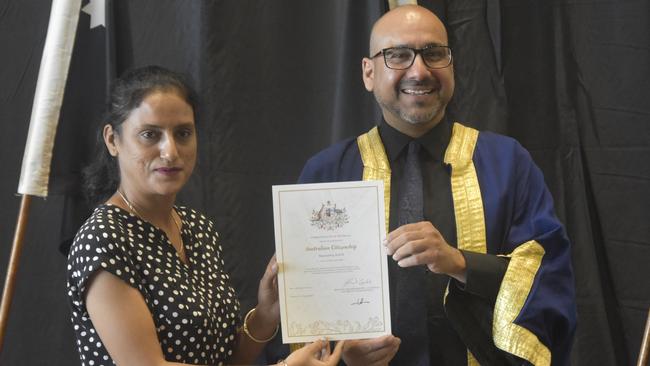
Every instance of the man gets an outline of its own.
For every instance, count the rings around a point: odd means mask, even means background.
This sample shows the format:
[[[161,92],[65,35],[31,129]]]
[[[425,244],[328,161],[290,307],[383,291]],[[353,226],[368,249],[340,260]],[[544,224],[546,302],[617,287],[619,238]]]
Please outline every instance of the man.
[[[384,115],[381,124],[367,133],[332,146],[307,161],[300,178],[300,183],[380,179],[384,181],[390,231],[385,242],[388,251],[393,335],[367,340],[347,341],[342,357],[347,365],[415,365],[508,364],[567,365],[576,321],[573,276],[570,260],[570,247],[563,228],[553,213],[553,203],[540,171],[523,148],[511,138],[477,131],[446,119],[445,110],[454,92],[454,76],[452,58],[444,25],[434,14],[419,6],[410,5],[397,8],[387,13],[375,23],[371,33],[369,57],[362,59],[363,80],[367,90],[373,93]]]

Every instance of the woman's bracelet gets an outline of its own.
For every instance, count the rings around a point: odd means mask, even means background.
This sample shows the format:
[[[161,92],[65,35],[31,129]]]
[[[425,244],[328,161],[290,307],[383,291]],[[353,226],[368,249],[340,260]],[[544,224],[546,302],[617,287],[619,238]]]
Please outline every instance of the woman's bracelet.
[[[271,340],[277,335],[279,328],[279,324],[277,325],[275,330],[274,332],[269,338],[262,340],[256,338],[251,334],[247,324],[248,320],[253,313],[255,312],[256,308],[252,308],[246,315],[244,319],[243,326],[243,330],[246,335],[253,341],[257,343],[265,343]]]

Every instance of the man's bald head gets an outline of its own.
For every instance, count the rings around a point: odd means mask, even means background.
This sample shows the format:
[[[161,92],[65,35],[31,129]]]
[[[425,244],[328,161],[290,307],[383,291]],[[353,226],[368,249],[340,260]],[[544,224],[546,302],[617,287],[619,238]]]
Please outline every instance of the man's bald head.
[[[378,19],[374,24],[371,33],[369,45],[369,55],[373,55],[378,52],[383,48],[397,46],[393,45],[386,46],[385,42],[387,38],[394,34],[397,28],[401,27],[418,25],[428,27],[437,31],[444,35],[445,42],[447,42],[447,33],[444,25],[440,19],[433,13],[426,8],[416,5],[403,5],[391,10]]]
[[[455,85],[452,60],[446,29],[438,17],[423,7],[412,5],[405,5],[392,10],[380,18],[373,26],[370,42],[370,54],[362,60],[363,81],[367,90],[373,93],[382,111],[383,117],[387,123],[401,132],[413,137],[421,136],[440,122],[444,116],[446,107],[453,95]]]

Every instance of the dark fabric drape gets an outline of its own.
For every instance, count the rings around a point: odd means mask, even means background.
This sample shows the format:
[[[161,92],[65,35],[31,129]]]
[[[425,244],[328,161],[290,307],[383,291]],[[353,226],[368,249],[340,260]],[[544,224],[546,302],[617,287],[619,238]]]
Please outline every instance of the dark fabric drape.
[[[359,80],[360,60],[366,52],[370,24],[383,12],[379,2],[309,2],[295,1],[288,6],[256,1],[245,1],[235,4],[228,2],[204,2],[201,8],[200,38],[202,45],[199,63],[200,76],[199,87],[204,101],[200,121],[210,125],[200,130],[201,149],[198,178],[202,186],[202,208],[215,218],[226,248],[228,266],[232,272],[245,307],[253,306],[256,299],[257,281],[274,251],[270,185],[294,183],[305,160],[316,151],[332,142],[370,127],[376,118],[372,97],[366,94]]]
[[[538,2],[501,0],[499,13],[495,13],[494,2],[450,1],[445,12],[455,57],[457,92],[450,111],[454,117],[479,127],[507,134],[516,138],[527,148],[543,171],[556,203],[558,214],[565,223],[573,243],[573,261],[576,278],[579,323],[572,358],[574,364],[630,364],[636,361],[642,330],[650,300],[650,287],[645,279],[650,275],[646,262],[650,259],[650,227],[642,217],[650,201],[650,58],[649,5],[647,1],[615,2],[583,1]]]
[[[579,324],[572,359],[575,364],[632,364],[636,359],[642,330],[650,298],[650,287],[643,283],[650,274],[645,264],[650,258],[650,226],[641,218],[650,201],[650,108],[650,60],[649,5],[647,1],[625,2],[569,1],[541,2],[501,1],[501,12],[496,17],[492,6],[471,1],[452,1],[447,10],[451,44],[455,49],[459,90],[453,104],[453,114],[479,127],[506,133],[518,139],[530,152],[543,171],[556,203],[558,214],[565,223],[573,243],[573,260],[576,279]],[[501,42],[487,42],[498,16],[500,24]],[[503,61],[502,78],[499,73],[498,58]]]
[[[457,91],[448,110],[451,117],[472,126],[517,137],[541,167],[573,244],[579,321],[572,357],[573,365],[626,365],[635,362],[650,298],[650,265],[650,226],[644,213],[650,202],[650,4],[646,1],[520,1],[432,0],[419,2],[435,11],[447,23],[454,59]],[[332,142],[363,132],[378,122],[380,115],[373,97],[362,87],[360,59],[367,54],[370,25],[388,8],[383,1],[249,1],[143,0],[113,3],[115,73],[146,64],[159,64],[187,74],[202,98],[199,110],[199,160],[196,172],[178,200],[212,216],[221,235],[227,264],[245,310],[255,304],[258,279],[273,251],[271,185],[294,182],[307,158]],[[53,196],[34,203],[4,350],[0,365],[78,364],[65,296],[65,267],[57,245],[83,215],[83,208],[70,215],[69,207],[77,207],[79,165],[89,158],[96,120],[73,126],[60,123],[52,179]],[[15,193],[49,12],[49,3],[38,0],[0,0],[0,81],[1,161],[5,170],[0,187],[5,204],[0,210],[0,270],[4,276],[19,200]],[[74,95],[86,96],[80,80]],[[82,14],[79,27],[88,27],[88,18]],[[97,107],[84,104],[77,113]]]

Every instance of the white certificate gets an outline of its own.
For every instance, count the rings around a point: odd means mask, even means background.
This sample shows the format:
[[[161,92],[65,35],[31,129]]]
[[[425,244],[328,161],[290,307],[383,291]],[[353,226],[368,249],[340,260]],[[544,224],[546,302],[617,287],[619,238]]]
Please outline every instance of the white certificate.
[[[333,340],[371,338],[391,333],[387,257],[382,241],[385,237],[384,185],[381,181],[348,182],[273,186],[273,198],[276,253],[278,264],[278,282],[283,343],[309,342],[324,337]]]

